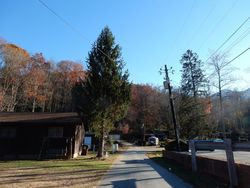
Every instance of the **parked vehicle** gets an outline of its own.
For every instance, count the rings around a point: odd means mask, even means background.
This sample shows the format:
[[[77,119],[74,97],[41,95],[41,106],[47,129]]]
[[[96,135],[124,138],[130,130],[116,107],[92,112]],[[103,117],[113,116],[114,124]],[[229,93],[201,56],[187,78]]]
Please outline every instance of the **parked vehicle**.
[[[157,137],[153,136],[152,136],[148,138],[148,141],[149,145],[154,145],[155,146],[159,144],[159,139]]]
[[[209,151],[214,151],[213,147],[209,146],[209,143],[221,143],[224,141],[222,139],[216,138],[217,139],[202,140],[193,140],[196,142],[207,144],[207,146],[205,146],[202,148],[196,149],[196,151],[200,150]],[[189,151],[191,151],[191,147],[189,142]]]

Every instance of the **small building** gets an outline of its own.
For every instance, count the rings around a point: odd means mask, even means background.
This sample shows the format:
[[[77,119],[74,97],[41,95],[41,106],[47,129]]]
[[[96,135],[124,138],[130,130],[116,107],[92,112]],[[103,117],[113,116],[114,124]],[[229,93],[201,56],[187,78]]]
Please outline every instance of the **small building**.
[[[81,154],[82,149],[82,145],[84,133],[84,128],[83,124],[81,120],[76,113],[0,113],[0,159],[30,159],[65,158],[74,158]]]

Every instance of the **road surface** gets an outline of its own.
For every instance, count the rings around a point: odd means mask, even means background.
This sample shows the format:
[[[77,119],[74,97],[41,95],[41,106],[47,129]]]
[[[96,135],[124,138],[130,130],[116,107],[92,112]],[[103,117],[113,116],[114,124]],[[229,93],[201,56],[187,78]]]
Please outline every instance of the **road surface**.
[[[155,147],[134,147],[136,146],[130,148],[125,152],[119,156],[117,160],[114,163],[110,171],[104,176],[99,185],[98,188],[172,188],[170,187],[177,188],[191,188],[192,186],[186,183],[182,180],[167,170],[158,165],[148,158],[145,154],[146,152],[158,150]],[[162,148],[158,148],[158,149],[162,150]]]
[[[220,160],[227,161],[226,154],[225,155],[225,150],[216,150],[211,152],[209,151],[199,151],[195,154],[198,156],[200,156],[208,158],[216,159]],[[242,151],[234,151],[233,153],[234,155],[234,159],[236,163],[250,165],[250,152]],[[188,153],[189,155],[191,154],[189,153]]]

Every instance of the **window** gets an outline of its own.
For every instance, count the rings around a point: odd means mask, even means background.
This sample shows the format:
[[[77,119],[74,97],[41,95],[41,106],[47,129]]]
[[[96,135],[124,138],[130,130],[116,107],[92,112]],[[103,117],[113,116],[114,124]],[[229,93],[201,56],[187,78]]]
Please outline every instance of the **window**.
[[[48,137],[55,138],[59,138],[63,137],[63,127],[49,127],[48,130]]]
[[[0,129],[0,138],[15,138],[16,136],[16,128],[14,127],[3,127],[1,128]]]

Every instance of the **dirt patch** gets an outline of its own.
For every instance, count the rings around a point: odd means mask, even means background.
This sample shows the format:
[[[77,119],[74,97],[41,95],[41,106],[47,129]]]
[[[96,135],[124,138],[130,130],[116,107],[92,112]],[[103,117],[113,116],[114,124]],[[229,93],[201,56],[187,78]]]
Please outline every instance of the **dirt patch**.
[[[53,161],[16,161],[0,162],[0,188],[18,188],[35,187],[39,188],[66,187],[70,187],[75,188],[79,187],[84,188],[88,188],[95,187],[100,179],[109,168],[112,163],[117,156],[111,156],[106,160],[100,160],[92,158],[84,158],[61,161],[57,160]]]

